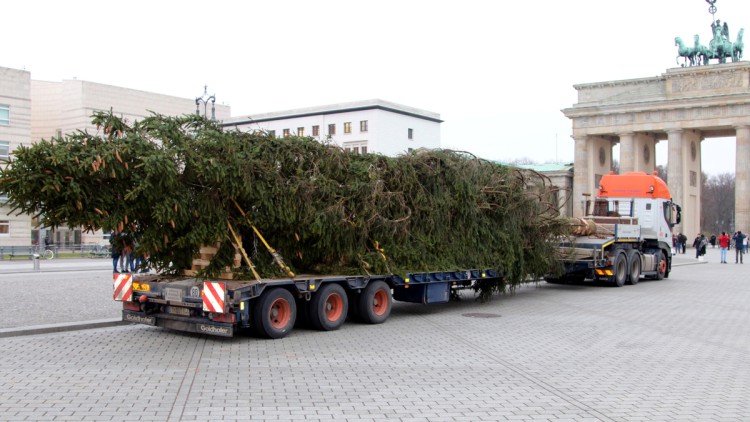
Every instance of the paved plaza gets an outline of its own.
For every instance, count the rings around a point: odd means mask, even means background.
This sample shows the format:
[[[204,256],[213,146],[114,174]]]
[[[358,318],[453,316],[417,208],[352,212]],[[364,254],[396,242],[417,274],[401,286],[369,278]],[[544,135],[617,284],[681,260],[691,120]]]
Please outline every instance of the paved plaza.
[[[697,263],[692,254],[675,256],[676,265],[669,279],[622,287],[530,285],[484,304],[470,298],[442,305],[395,304],[391,318],[380,326],[347,323],[338,331],[324,333],[300,328],[281,340],[261,340],[246,336],[227,339],[180,333],[146,326],[127,325],[35,335],[12,335],[0,338],[0,421],[87,420],[212,421],[224,420],[461,421],[748,421],[750,412],[750,264],[719,264],[718,249],[709,251],[706,263]],[[110,318],[117,308],[112,306],[108,271],[68,272],[69,279],[55,273],[36,274],[46,292],[27,293],[22,303],[11,303],[12,312],[30,315],[41,312],[60,323],[70,314],[73,321]],[[4,274],[0,265],[0,298],[5,306],[36,280],[26,274]],[[24,320],[16,315],[4,328],[23,330]],[[10,317],[8,309],[1,309],[2,322]],[[32,315],[32,326],[42,323]],[[92,309],[82,311],[81,302]]]

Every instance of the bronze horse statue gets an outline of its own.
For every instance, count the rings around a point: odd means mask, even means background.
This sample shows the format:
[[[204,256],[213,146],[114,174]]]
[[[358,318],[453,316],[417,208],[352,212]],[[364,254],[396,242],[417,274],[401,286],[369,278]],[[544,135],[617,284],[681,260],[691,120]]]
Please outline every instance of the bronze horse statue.
[[[739,61],[742,59],[744,47],[743,36],[744,32],[744,28],[741,28],[739,32],[736,40],[733,45],[733,61]]]
[[[695,65],[695,52],[694,48],[684,45],[683,40],[679,37],[675,37],[675,44],[678,48],[678,54],[676,58],[677,64],[680,64],[679,59],[684,57],[685,63],[681,64],[682,67],[691,66]]]
[[[676,60],[682,67],[700,65],[708,65],[710,59],[718,59],[720,63],[726,63],[726,59],[730,58],[733,62],[740,61],[742,58],[744,47],[743,37],[744,33],[744,28],[739,31],[736,41],[733,43],[729,40],[727,24],[724,24],[723,29],[717,24],[712,26],[714,37],[710,42],[708,46],[701,45],[698,34],[694,36],[694,47],[686,46],[680,37],[675,37],[675,44],[678,48],[678,53]],[[684,58],[684,63],[680,64],[680,58]]]

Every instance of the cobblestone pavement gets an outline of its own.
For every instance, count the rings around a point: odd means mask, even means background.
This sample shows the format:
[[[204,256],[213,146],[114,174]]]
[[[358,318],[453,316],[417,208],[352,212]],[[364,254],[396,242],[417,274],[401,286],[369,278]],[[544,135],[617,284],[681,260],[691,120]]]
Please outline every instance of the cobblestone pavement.
[[[120,317],[122,306],[112,301],[112,271],[105,262],[105,270],[72,271],[73,267],[54,273],[25,272],[21,273],[0,273],[0,329],[6,328],[75,322]]]
[[[750,421],[750,265],[719,264],[718,251],[709,251],[706,265],[676,265],[669,279],[622,287],[534,285],[521,288],[514,295],[479,304],[470,299],[443,305],[397,304],[386,324],[371,326],[349,322],[336,332],[296,330],[283,340],[263,340],[242,336],[231,339],[210,338],[138,325],[0,339],[0,420],[177,420],[494,421]],[[696,262],[689,255],[676,257],[681,264]],[[477,312],[494,318],[466,316]]]

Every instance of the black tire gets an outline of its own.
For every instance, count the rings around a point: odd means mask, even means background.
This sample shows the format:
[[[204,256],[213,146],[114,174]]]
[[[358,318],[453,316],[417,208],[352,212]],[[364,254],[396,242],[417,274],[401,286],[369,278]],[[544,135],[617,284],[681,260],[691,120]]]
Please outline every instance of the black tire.
[[[308,308],[308,318],[312,326],[316,329],[324,331],[329,331],[336,330],[342,326],[347,318],[348,310],[348,297],[345,290],[341,285],[333,283],[327,283],[317,292],[313,295]]]
[[[273,288],[265,291],[257,301],[253,309],[251,325],[254,327],[253,331],[262,337],[274,339],[283,338],[291,332],[295,324],[297,312],[296,303],[293,296],[288,290],[281,288]]]
[[[610,281],[618,287],[622,287],[625,283],[627,279],[627,272],[628,268],[626,255],[625,252],[620,250],[615,252],[615,259],[613,260],[612,269],[613,274],[610,278]]]
[[[363,322],[371,324],[378,324],[386,321],[391,312],[392,302],[392,297],[391,290],[388,284],[383,281],[379,280],[368,283],[361,293],[358,301],[357,308],[359,318]]]
[[[667,265],[667,260],[662,251],[658,251],[655,256],[656,260],[656,273],[655,280],[662,280],[668,276]]]
[[[627,255],[628,271],[628,283],[632,285],[636,285],[640,278],[642,267],[641,254],[636,250],[630,250]]]

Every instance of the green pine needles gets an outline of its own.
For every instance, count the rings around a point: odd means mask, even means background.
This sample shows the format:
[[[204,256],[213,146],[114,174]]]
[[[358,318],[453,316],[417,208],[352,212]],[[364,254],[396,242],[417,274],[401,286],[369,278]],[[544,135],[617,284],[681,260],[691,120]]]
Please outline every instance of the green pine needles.
[[[554,237],[566,232],[567,225],[545,199],[555,194],[545,177],[532,172],[488,162],[464,153],[442,150],[420,150],[393,158],[375,154],[356,155],[310,138],[279,138],[227,130],[198,116],[168,117],[156,114],[130,125],[109,112],[92,116],[102,133],[96,135],[80,132],[17,149],[0,177],[0,193],[8,195],[13,212],[37,215],[41,225],[79,227],[89,230],[121,230],[138,240],[137,254],[147,253],[149,264],[161,272],[175,274],[190,266],[201,245],[221,243],[220,251],[200,276],[213,278],[235,257],[226,222],[240,232],[245,249],[262,277],[271,278],[282,274],[233,202],[237,202],[271,245],[297,274],[402,274],[412,272],[491,268],[504,272],[505,281],[490,288],[496,292],[548,273],[554,264]],[[245,262],[235,273],[235,278],[252,278]]]

